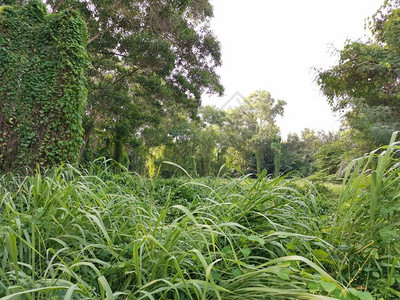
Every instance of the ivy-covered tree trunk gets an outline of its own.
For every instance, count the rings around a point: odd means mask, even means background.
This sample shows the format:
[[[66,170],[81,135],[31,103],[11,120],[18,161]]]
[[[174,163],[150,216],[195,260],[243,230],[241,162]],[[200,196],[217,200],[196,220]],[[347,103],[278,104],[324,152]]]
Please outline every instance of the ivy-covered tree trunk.
[[[282,148],[280,138],[279,139],[273,142],[272,144],[272,148],[274,155],[274,176],[277,177],[280,175],[281,159]]]
[[[0,170],[5,171],[22,167],[34,167],[37,163],[43,166],[50,166],[65,162],[76,162],[79,156],[79,150],[82,144],[82,118],[83,112],[82,105],[86,97],[84,70],[88,64],[88,58],[86,50],[87,35],[85,22],[74,12],[70,10],[50,15],[43,4],[38,1],[33,1],[23,6],[6,6],[0,7]]]

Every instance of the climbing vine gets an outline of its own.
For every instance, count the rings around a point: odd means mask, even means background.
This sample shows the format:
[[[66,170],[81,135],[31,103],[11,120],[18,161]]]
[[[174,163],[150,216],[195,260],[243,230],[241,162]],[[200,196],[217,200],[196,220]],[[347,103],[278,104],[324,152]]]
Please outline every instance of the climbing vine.
[[[77,160],[82,142],[82,127],[83,103],[86,98],[86,92],[84,71],[88,64],[88,56],[86,50],[87,31],[85,23],[76,12],[67,10],[54,14],[49,14],[43,4],[38,1],[32,1],[23,6],[6,6],[0,7],[0,170],[7,171],[15,168],[28,166],[33,167],[38,163],[42,166],[50,166],[64,162],[73,162]]]

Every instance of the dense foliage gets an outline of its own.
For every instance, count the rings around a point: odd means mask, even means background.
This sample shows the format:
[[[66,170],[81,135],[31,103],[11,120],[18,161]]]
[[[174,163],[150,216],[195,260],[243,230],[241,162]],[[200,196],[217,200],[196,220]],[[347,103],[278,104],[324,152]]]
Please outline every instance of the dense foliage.
[[[221,64],[220,45],[209,28],[209,22],[213,14],[211,5],[207,0],[177,1],[90,1],[61,0],[47,2],[48,14],[43,7],[30,15],[35,18],[55,19],[62,15],[81,16],[88,27],[88,46],[92,67],[86,68],[88,97],[83,110],[76,106],[65,106],[61,99],[62,114],[53,112],[58,106],[46,100],[33,107],[22,101],[19,125],[3,100],[0,105],[5,113],[1,121],[7,141],[0,144],[2,159],[0,168],[7,171],[15,166],[34,165],[35,161],[45,164],[76,160],[76,149],[80,146],[80,160],[87,163],[99,157],[111,158],[143,176],[155,176],[162,161],[172,161],[181,165],[193,176],[216,176],[224,164],[232,166],[223,170],[235,176],[244,173],[260,174],[264,170],[276,176],[288,174],[322,180],[341,181],[348,162],[370,149],[387,143],[391,133],[399,128],[398,119],[396,48],[396,4],[381,10],[374,18],[371,27],[376,39],[368,43],[350,42],[341,53],[338,65],[319,73],[319,83],[335,111],[346,110],[344,129],[337,134],[304,130],[301,135],[291,134],[283,141],[275,119],[283,115],[285,102],[273,99],[268,91],[256,91],[245,98],[241,106],[227,111],[205,106],[199,110],[201,95],[206,92],[219,94],[224,91],[214,70]],[[43,69],[24,74],[19,80],[35,93],[44,86],[43,79],[55,73],[49,69],[48,73]],[[69,125],[72,118],[78,122],[74,131],[58,125],[49,133],[43,133],[47,121]],[[0,4],[13,4],[13,8],[2,6],[3,11],[23,10],[29,1],[0,0]],[[26,65],[13,61],[18,66],[4,65],[3,73],[17,74]],[[23,53],[29,68],[39,68],[34,62],[38,53]],[[175,171],[172,167],[162,169],[162,177],[174,176]],[[9,87],[9,101],[14,103],[19,94]],[[46,52],[47,59],[58,59],[50,52]],[[37,39],[30,40],[27,47],[42,38],[36,34]],[[5,50],[13,57],[21,52]],[[80,118],[84,129],[82,145]],[[47,85],[44,93],[52,93]],[[18,143],[17,132],[23,140]],[[74,96],[77,105],[82,101]],[[41,119],[38,125],[32,118]]]
[[[364,143],[369,147],[386,144],[392,133],[400,128],[400,88],[399,84],[400,74],[400,51],[399,29],[400,19],[400,9],[396,8],[397,4],[392,1],[392,6],[384,6],[371,21],[370,28],[374,36],[369,42],[348,41],[344,48],[339,51],[339,61],[337,65],[327,70],[320,70],[317,80],[323,92],[327,97],[330,104],[335,112],[344,112],[345,119],[352,128],[360,133]]]
[[[71,11],[64,11],[57,14],[49,15],[41,2],[32,2],[24,7],[1,7],[0,14],[0,170],[5,171],[20,167],[34,166],[38,163],[43,166],[54,165],[64,162],[76,162],[82,142],[82,130],[83,103],[86,99],[86,95],[84,71],[88,64],[86,49],[86,26],[82,19],[75,13]]]
[[[274,145],[280,145],[279,129],[275,122],[276,117],[283,114],[284,101],[273,99],[268,91],[258,91],[249,95],[239,107],[227,110],[220,110],[211,106],[201,107],[199,119],[191,120],[181,115],[171,118],[156,129],[157,133],[151,130],[145,131],[145,142],[149,149],[148,168],[150,175],[154,175],[153,171],[163,161],[173,161],[183,166],[193,176],[206,176],[218,174],[222,166],[226,163],[231,164],[247,173],[255,173],[260,174],[262,170],[267,170],[271,174],[277,170],[273,159],[279,155],[271,151]],[[168,174],[168,168],[163,171],[163,176],[171,176],[172,170]]]
[[[86,150],[88,156],[101,150],[118,162],[123,160],[127,148],[137,152],[143,141],[140,133],[147,127],[156,125],[172,114],[179,112],[189,117],[195,117],[201,102],[201,94],[206,93],[222,94],[223,88],[214,69],[221,64],[220,46],[209,27],[209,22],[214,12],[208,0],[193,0],[189,1],[175,0],[164,1],[154,0],[116,0],[106,1],[50,0],[45,2],[53,13],[72,8],[80,12],[87,24],[89,33],[88,50],[91,55],[93,68],[88,71],[89,80],[88,89],[88,103],[85,109],[84,127],[85,131],[84,143],[81,154]]]
[[[107,1],[50,0],[45,2],[47,9],[54,15],[73,11],[77,12],[86,23],[88,31],[87,50],[90,55],[92,67],[86,69],[88,96],[83,115],[79,109],[74,112],[83,116],[84,142],[80,150],[80,157],[87,150],[86,156],[98,154],[100,149],[117,161],[121,161],[126,153],[125,148],[138,152],[143,141],[140,134],[146,127],[159,124],[163,119],[179,111],[189,117],[195,117],[200,104],[201,94],[206,93],[222,94],[223,88],[214,69],[221,64],[220,46],[209,27],[209,21],[213,14],[213,10],[208,0],[199,0],[183,1],[179,0],[165,1],[142,0],[128,1],[121,0]],[[24,6],[31,1],[0,0],[0,5]],[[97,145],[93,149],[87,146]]]
[[[284,142],[280,136],[279,128],[276,124],[276,117],[283,114],[285,102],[281,100],[276,100],[266,91],[257,91],[244,99],[243,104],[236,108],[224,110],[218,109],[212,106],[205,106],[201,108],[199,118],[195,120],[190,120],[181,114],[170,118],[154,129],[148,129],[143,132],[144,143],[143,152],[148,153],[147,158],[139,162],[134,157],[137,153],[126,158],[122,163],[130,169],[145,175],[154,176],[159,165],[164,161],[172,161],[182,166],[193,176],[214,176],[219,174],[222,166],[227,165],[221,172],[239,175],[241,171],[246,174],[259,174],[265,169],[269,175],[289,174],[293,176],[306,177],[318,172],[314,178],[323,179],[330,177],[336,179],[336,172],[346,167],[342,161],[339,155],[334,163],[329,153],[325,153],[323,149],[330,147],[332,142],[340,136],[332,133],[318,132],[304,128],[300,136],[296,134],[290,134]],[[161,173],[163,177],[171,177],[175,172],[174,168],[164,167]],[[340,143],[340,155],[348,149],[342,147],[344,143]]]
[[[27,177],[7,174],[0,179],[0,293],[4,300],[19,295],[44,299],[242,299],[368,299],[378,298],[391,299],[400,295],[399,257],[400,163],[395,157],[400,148],[394,141],[387,149],[380,149],[357,161],[348,169],[340,197],[323,186],[315,186],[308,182],[281,178],[269,179],[263,174],[256,180],[246,177],[235,179],[220,177],[198,180],[192,178],[163,180],[145,180],[129,172],[112,173],[109,161],[94,161],[89,169],[80,171],[68,166]],[[175,166],[182,175],[186,171]]]
[[[25,299],[165,299],[200,300],[322,299],[363,300],[400,298],[400,143],[394,131],[400,129],[399,92],[399,39],[400,13],[398,0],[388,1],[370,22],[375,39],[367,43],[349,42],[342,51],[337,66],[319,72],[318,81],[334,110],[345,111],[344,129],[337,133],[316,132],[307,128],[282,140],[276,119],[284,113],[285,101],[274,99],[269,92],[260,90],[248,95],[239,107],[223,110],[210,106],[200,107],[202,93],[223,93],[215,68],[221,64],[220,46],[208,25],[213,12],[209,0],[48,0],[43,2],[19,0],[0,0],[0,165],[0,300]],[[391,135],[390,144],[365,155],[360,154],[387,143]],[[64,163],[81,159],[82,166]]]

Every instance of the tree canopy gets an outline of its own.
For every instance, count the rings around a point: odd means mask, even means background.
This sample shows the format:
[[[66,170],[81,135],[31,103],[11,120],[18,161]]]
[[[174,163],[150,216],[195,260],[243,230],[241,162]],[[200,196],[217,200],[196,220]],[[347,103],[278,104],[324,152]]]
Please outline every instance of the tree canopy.
[[[179,111],[194,117],[200,104],[201,95],[206,92],[222,94],[223,90],[214,68],[221,64],[220,45],[207,25],[212,15],[212,8],[207,0],[187,1],[66,1],[47,2],[53,11],[70,8],[78,9],[86,19],[89,31],[88,51],[92,56],[92,69],[87,73],[90,79],[88,101],[86,112],[85,128],[86,132],[85,141],[98,129],[108,132],[114,160],[120,161],[123,145],[134,139],[140,127],[160,122],[163,116]]]
[[[162,1],[148,0],[132,1],[116,0],[106,1],[50,0],[45,2],[51,14],[66,10],[77,10],[85,20],[88,30],[88,51],[90,55],[92,67],[87,70],[88,84],[88,98],[85,106],[84,123],[85,134],[84,145],[81,150],[81,156],[91,137],[95,140],[108,141],[108,150],[118,162],[122,159],[123,147],[137,140],[137,133],[150,124],[158,124],[164,116],[179,111],[191,117],[196,117],[203,93],[223,94],[223,88],[215,71],[216,67],[221,65],[220,45],[208,26],[213,13],[212,7],[208,0],[196,0],[188,1],[176,0]],[[0,5],[24,5],[25,1],[0,0]]]
[[[373,145],[382,145],[388,142],[392,133],[400,128],[400,38],[400,9],[396,8],[396,2],[390,2],[375,15],[370,24],[370,28],[374,37],[368,42],[348,41],[344,48],[340,52],[338,64],[327,70],[321,70],[318,75],[317,80],[323,92],[327,96],[329,103],[334,111],[344,113],[345,118],[349,125],[362,134],[363,138]]]

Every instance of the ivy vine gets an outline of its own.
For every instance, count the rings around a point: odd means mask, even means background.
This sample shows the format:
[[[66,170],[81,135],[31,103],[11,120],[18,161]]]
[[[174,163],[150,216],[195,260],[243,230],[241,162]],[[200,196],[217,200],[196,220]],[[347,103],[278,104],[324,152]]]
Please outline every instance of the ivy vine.
[[[38,1],[32,1],[23,6],[6,6],[0,7],[0,170],[6,171],[17,168],[27,166],[34,167],[37,163],[43,166],[50,166],[59,164],[63,162],[75,162],[78,158],[80,148],[82,144],[82,124],[83,106],[87,93],[84,72],[89,62],[86,47],[87,35],[86,24],[75,11],[66,10],[55,14],[48,14],[45,5]]]

